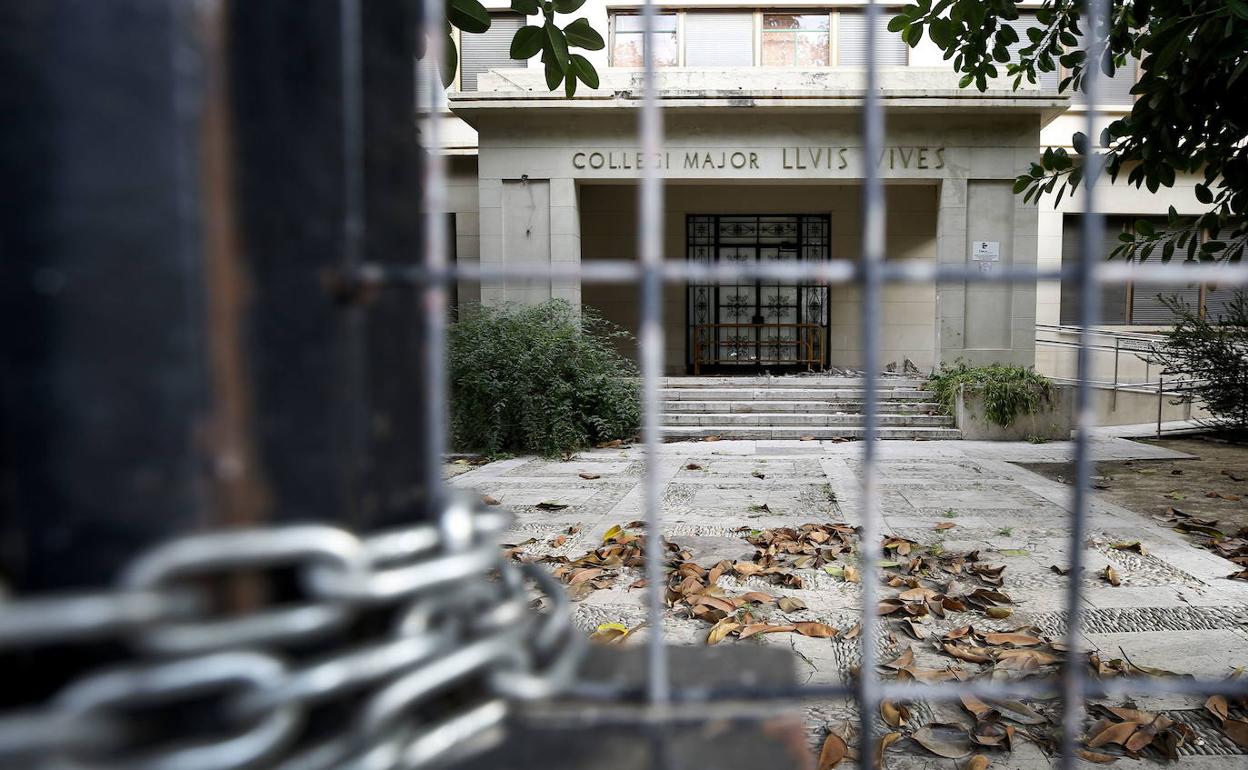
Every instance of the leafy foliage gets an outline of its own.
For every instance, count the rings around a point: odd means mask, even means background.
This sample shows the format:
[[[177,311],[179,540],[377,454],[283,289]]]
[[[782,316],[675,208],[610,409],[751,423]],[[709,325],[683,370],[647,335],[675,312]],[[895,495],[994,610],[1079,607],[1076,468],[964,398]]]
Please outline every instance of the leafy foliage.
[[[640,407],[635,364],[615,353],[614,342],[632,337],[584,307],[579,313],[563,300],[552,300],[536,306],[471,307],[450,327],[448,356],[451,381],[451,428],[456,448],[494,454],[507,451],[535,452],[548,456],[569,452],[593,443],[632,436],[638,428]]]
[[[1248,293],[1239,290],[1228,304],[1227,312],[1217,320],[1202,316],[1193,308],[1175,297],[1162,297],[1163,303],[1175,313],[1177,324],[1167,332],[1164,344],[1148,359],[1163,366],[1163,374],[1190,376],[1198,383],[1179,400],[1199,400],[1218,421],[1237,430],[1248,430]]]
[[[959,390],[981,393],[984,400],[986,416],[990,422],[1001,427],[1008,427],[1018,415],[1034,413],[1051,398],[1052,381],[1026,367],[997,364],[972,368],[960,359],[953,367],[942,365],[941,369],[929,378],[927,388],[935,393],[942,409],[952,415]]]
[[[1131,91],[1137,97],[1130,114],[1109,124],[1092,148],[1089,137],[1076,133],[1071,142],[1077,155],[1052,147],[1016,181],[1014,189],[1029,201],[1056,192],[1056,201],[1079,186],[1085,173],[1082,159],[1092,152],[1103,153],[1106,171],[1114,181],[1125,172],[1128,183],[1154,191],[1173,186],[1179,173],[1204,174],[1194,193],[1209,210],[1194,220],[1181,220],[1172,207],[1166,233],[1142,231],[1113,251],[1114,255],[1143,260],[1157,251],[1164,262],[1182,249],[1187,259],[1241,261],[1248,237],[1244,216],[1248,208],[1248,122],[1245,118],[1248,85],[1248,0],[1109,0],[1110,14],[1094,39],[1108,41],[1090,58],[1081,47],[1084,0],[1046,0],[1036,14],[1036,26],[1026,30],[1027,41],[1013,62],[1008,47],[1021,42],[1016,31],[1001,22],[1020,18],[1018,0],[917,0],[892,19],[889,27],[914,47],[926,33],[962,75],[961,86],[987,90],[990,79],[1008,75],[1017,90],[1024,78],[1035,84],[1040,73],[1065,71],[1059,90],[1082,90],[1091,64],[1110,77],[1131,56],[1140,60],[1140,78]],[[1201,242],[1202,229],[1210,235]]]
[[[512,0],[511,9],[526,16],[542,15],[545,21],[541,26],[527,25],[517,31],[510,45],[510,57],[523,62],[540,53],[548,86],[552,91],[563,84],[568,98],[574,96],[579,80],[591,88],[599,87],[599,77],[594,67],[585,57],[570,51],[573,47],[593,51],[604,49],[605,41],[583,16],[562,27],[556,25],[556,14],[574,14],[586,0]],[[453,27],[469,34],[481,34],[490,28],[490,16],[479,0],[447,0],[443,48],[445,56],[441,72],[444,86],[451,85],[457,66],[457,53],[451,33]]]

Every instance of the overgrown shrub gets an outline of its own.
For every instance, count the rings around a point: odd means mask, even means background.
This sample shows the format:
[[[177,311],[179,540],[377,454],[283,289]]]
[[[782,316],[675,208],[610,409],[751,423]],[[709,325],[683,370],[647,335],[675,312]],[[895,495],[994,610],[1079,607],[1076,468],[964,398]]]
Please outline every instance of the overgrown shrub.
[[[1009,426],[1018,415],[1033,414],[1050,401],[1053,385],[1049,379],[1026,367],[997,364],[973,367],[960,360],[953,366],[942,365],[940,370],[929,378],[927,389],[934,391],[943,410],[948,414],[953,413],[959,388],[982,395],[988,421],[1003,428]]]
[[[1179,375],[1192,378],[1196,383],[1177,400],[1181,402],[1199,400],[1214,417],[1216,422],[1237,431],[1248,431],[1248,293],[1241,290],[1235,292],[1225,311],[1216,318],[1203,317],[1193,308],[1176,297],[1161,297],[1162,302],[1175,313],[1176,324],[1166,333],[1164,342],[1149,358],[1150,362],[1162,365],[1162,375]]]
[[[556,455],[607,440],[632,437],[638,429],[640,410],[635,364],[616,353],[616,342],[632,336],[587,309],[575,310],[566,301],[554,300],[535,306],[470,307],[461,311],[459,319],[449,329],[449,372],[451,379],[451,429],[456,449],[494,454],[510,451]]]

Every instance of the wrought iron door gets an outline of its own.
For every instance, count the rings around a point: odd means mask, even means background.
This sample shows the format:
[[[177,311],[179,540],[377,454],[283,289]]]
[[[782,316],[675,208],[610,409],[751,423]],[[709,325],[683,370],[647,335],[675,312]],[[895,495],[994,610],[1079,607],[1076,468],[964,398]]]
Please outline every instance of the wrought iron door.
[[[804,328],[814,324],[821,330],[827,327],[827,287],[811,282],[786,283],[775,281],[745,280],[729,284],[690,284],[688,300],[688,359],[691,366],[701,363],[726,371],[794,369],[809,365],[811,347],[817,344],[822,355],[827,337],[821,333],[814,342]],[[791,262],[829,259],[829,223],[827,215],[689,215],[687,223],[687,259],[708,263]]]

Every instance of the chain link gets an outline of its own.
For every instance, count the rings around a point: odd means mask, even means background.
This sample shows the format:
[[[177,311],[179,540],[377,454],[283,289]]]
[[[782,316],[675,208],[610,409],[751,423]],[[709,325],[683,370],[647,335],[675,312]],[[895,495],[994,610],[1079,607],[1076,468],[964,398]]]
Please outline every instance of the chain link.
[[[482,509],[469,497],[454,497],[437,522],[360,537],[332,526],[304,525],[200,534],[181,538],[143,554],[123,571],[116,591],[0,601],[0,651],[120,642],[133,656],[116,665],[89,671],[63,687],[47,702],[0,713],[0,763],[53,770],[227,770],[238,768],[412,770],[489,745],[504,729],[507,699],[545,698],[568,684],[585,648],[569,619],[567,596],[542,568],[505,564],[494,540],[512,521],[508,514]],[[293,604],[266,604],[236,616],[216,612],[204,587],[206,582],[278,569],[293,571],[306,597]],[[151,728],[178,705],[208,709],[212,734],[180,734],[180,727]],[[304,729],[318,709],[341,709],[332,729]],[[550,610],[540,615],[530,611],[530,584],[547,597]],[[322,652],[316,657],[298,653],[314,643]]]

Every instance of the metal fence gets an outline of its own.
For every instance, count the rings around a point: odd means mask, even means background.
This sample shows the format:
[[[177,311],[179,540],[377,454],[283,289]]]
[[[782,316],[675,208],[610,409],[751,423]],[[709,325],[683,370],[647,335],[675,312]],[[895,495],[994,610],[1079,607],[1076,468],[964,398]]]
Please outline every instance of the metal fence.
[[[1110,264],[1099,254],[1103,221],[1097,209],[1101,161],[1095,153],[1086,158],[1082,260],[1058,269],[1011,268],[987,273],[961,266],[886,261],[884,184],[874,164],[864,164],[862,260],[788,264],[695,264],[663,254],[663,179],[657,166],[643,168],[639,185],[638,261],[599,261],[568,267],[526,264],[479,267],[449,264],[445,209],[447,181],[436,119],[422,123],[427,154],[420,179],[424,220],[421,242],[389,245],[422,254],[419,264],[372,259],[358,239],[367,216],[358,169],[368,153],[361,78],[374,29],[357,22],[364,0],[342,0],[341,147],[345,168],[345,256],[339,280],[348,296],[372,290],[415,292],[420,299],[422,468],[426,510],[439,510],[438,523],[357,538],[348,527],[274,528],[267,534],[191,536],[130,563],[119,592],[69,599],[14,601],[0,605],[0,649],[74,636],[124,636],[161,660],[71,684],[50,706],[0,714],[0,759],[107,750],[114,721],[135,704],[219,687],[242,691],[233,713],[266,714],[251,730],[227,740],[132,763],[131,767],[205,770],[262,764],[287,768],[418,767],[444,758],[502,721],[506,698],[539,697],[565,689],[585,698],[642,705],[632,718],[651,726],[710,714],[710,704],[728,698],[766,709],[775,703],[843,697],[855,700],[860,716],[858,760],[862,768],[875,766],[874,716],[883,700],[1062,697],[1061,767],[1073,768],[1087,698],[1115,695],[1246,694],[1246,684],[1171,678],[1092,680],[1075,652],[1080,647],[1081,589],[1092,469],[1090,356],[1100,292],[1081,290],[1075,482],[1071,500],[1066,659],[1059,681],[908,683],[881,680],[877,672],[877,580],[861,581],[861,666],[852,685],[675,687],[662,628],[665,579],[662,548],[645,549],[648,634],[644,693],[622,686],[578,687],[573,676],[577,640],[569,632],[560,590],[537,572],[505,573],[501,588],[470,577],[502,564],[481,545],[504,522],[453,502],[441,478],[440,459],[447,447],[445,346],[448,290],[459,280],[540,279],[639,284],[644,456],[644,520],[646,533],[662,533],[659,397],[664,342],[661,299],[663,284],[761,279],[858,284],[865,318],[880,316],[882,287],[891,282],[967,281],[999,283],[1076,280],[1083,288],[1127,280],[1141,284],[1192,281],[1248,285],[1248,267]],[[167,585],[175,577],[283,562],[294,565],[315,602],[241,620],[190,615]],[[861,571],[876,576],[882,559],[877,457],[881,326],[863,323],[864,433],[862,445]],[[275,641],[335,628],[381,604],[401,609],[399,620],[376,644],[291,672],[278,660],[252,650]],[[324,743],[279,763],[277,749],[290,739],[305,708],[359,689],[372,693]],[[442,722],[409,725],[404,717],[432,693],[504,660],[508,674],[491,678],[482,695]],[[653,61],[647,47],[639,121],[640,151],[652,157],[664,146],[663,115]],[[866,157],[876,157],[884,142],[885,118],[876,63],[869,58],[862,97],[862,131]],[[554,615],[513,626],[528,610],[518,585],[528,578],[554,599]],[[425,115],[440,115],[444,94],[434,68],[419,68]],[[1099,73],[1092,67],[1085,80],[1087,136],[1097,137]],[[459,598],[487,616],[467,624],[462,613],[427,597],[457,586]],[[423,0],[423,29],[442,29],[443,0]],[[876,49],[881,7],[875,1],[867,5],[866,50]],[[1087,28],[1096,29],[1108,10],[1105,0],[1088,3]],[[441,37],[430,35],[425,61],[441,61]],[[655,24],[655,5],[644,3],[646,37]],[[199,655],[180,662],[166,655]]]

